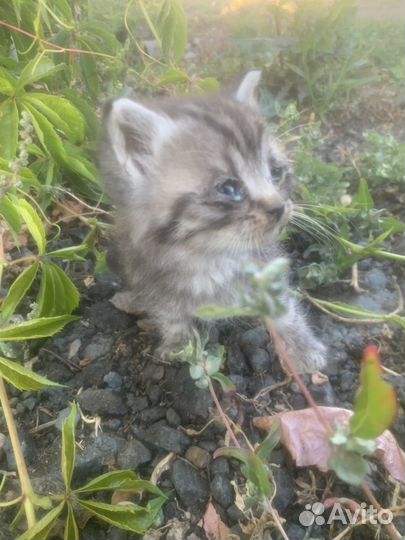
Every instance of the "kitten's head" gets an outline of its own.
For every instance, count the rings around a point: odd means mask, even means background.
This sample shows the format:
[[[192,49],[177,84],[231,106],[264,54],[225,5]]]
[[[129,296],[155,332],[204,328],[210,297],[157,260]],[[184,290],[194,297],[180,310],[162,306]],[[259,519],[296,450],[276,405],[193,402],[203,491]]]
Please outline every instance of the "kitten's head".
[[[112,101],[106,114],[106,135],[100,162],[107,181],[108,192],[119,207],[124,205],[127,213],[133,208],[132,226],[136,228],[135,237],[142,241],[152,240],[166,245],[183,244],[189,249],[208,251],[249,250],[272,243],[288,219],[291,205],[288,194],[291,176],[289,164],[272,139],[259,113],[254,97],[256,87],[260,79],[260,72],[249,72],[232,98],[217,97],[145,102],[141,103],[123,98]]]

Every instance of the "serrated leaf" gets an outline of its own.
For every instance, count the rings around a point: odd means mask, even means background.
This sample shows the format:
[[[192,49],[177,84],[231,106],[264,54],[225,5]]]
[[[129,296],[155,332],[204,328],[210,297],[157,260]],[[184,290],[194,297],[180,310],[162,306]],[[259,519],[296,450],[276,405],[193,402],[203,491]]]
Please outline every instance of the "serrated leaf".
[[[370,469],[369,463],[364,458],[358,454],[353,452],[348,452],[343,449],[338,449],[335,454],[332,455],[328,462],[329,468],[333,470],[340,479],[349,484],[357,486],[364,480],[365,476],[369,473]]]
[[[18,540],[47,540],[47,539],[55,524],[65,505],[64,501],[59,504],[59,505],[49,512],[42,518],[32,527],[24,533],[18,537]]]
[[[368,211],[374,208],[374,202],[368,187],[367,181],[363,178],[360,178],[358,190],[354,200],[359,207],[363,210]]]
[[[218,372],[211,375],[211,378],[219,382],[224,392],[235,392],[236,388],[232,381],[227,377],[221,373],[219,372]]]
[[[14,234],[16,235],[20,232],[22,221],[19,213],[16,207],[16,205],[8,196],[4,196],[0,201],[0,214],[4,219]]]
[[[27,268],[15,279],[10,288],[6,297],[1,305],[1,319],[3,324],[8,321],[21,301],[24,297],[31,286],[36,276],[39,264],[36,262]]]
[[[160,496],[165,497],[162,491],[155,485],[148,481],[142,480],[131,470],[123,470],[106,473],[92,480],[85,485],[75,491],[76,494],[106,490],[120,490],[138,492],[146,491]]]
[[[89,95],[94,102],[98,96],[99,90],[99,84],[97,70],[97,66],[96,61],[94,57],[88,54],[80,54],[79,61],[82,77]],[[86,42],[82,41],[82,45],[84,49],[89,49]]]
[[[11,75],[10,71],[0,66],[0,94],[9,96],[13,96],[15,92],[15,88],[18,81]]]
[[[44,377],[41,376],[22,366],[16,362],[0,357],[0,376],[6,380],[21,391],[26,390],[40,390],[49,387],[62,387],[63,385],[50,381]]]
[[[80,294],[73,283],[63,270],[59,268],[56,264],[49,262],[41,262],[42,274],[40,289],[38,299],[38,313],[39,317],[47,317],[59,315],[69,314],[78,306],[80,298]]]
[[[276,421],[271,429],[269,433],[264,440],[258,447],[255,452],[259,459],[263,461],[267,461],[270,457],[271,453],[280,441],[281,436],[280,427],[280,422]]]
[[[21,72],[16,87],[16,91],[21,91],[25,86],[30,85],[46,78],[51,77],[65,68],[64,64],[60,63],[55,66],[48,58],[44,58],[38,62],[38,56],[27,63]]]
[[[22,219],[27,226],[30,233],[38,247],[38,255],[44,255],[46,248],[46,237],[44,228],[42,222],[33,206],[24,199],[16,199],[17,203],[16,208]]]
[[[85,121],[85,128],[86,134],[90,139],[95,140],[97,135],[99,125],[98,120],[94,112],[92,107],[90,107],[88,102],[76,91],[72,89],[67,89],[63,91],[63,95],[79,110],[83,117]]]
[[[88,500],[85,501],[80,499],[77,500],[77,504],[87,510],[93,515],[106,522],[118,528],[140,534],[143,534],[154,522],[161,507],[167,499],[160,497],[149,502],[145,509],[133,503],[126,505],[113,505],[105,503]]]
[[[84,245],[80,245],[76,246],[69,247],[47,252],[47,257],[53,257],[62,259],[67,260],[82,261],[85,259],[79,255],[85,254],[89,249]]]
[[[77,406],[73,403],[71,407],[71,411],[69,415],[63,423],[62,434],[62,455],[61,462],[63,478],[66,488],[70,487],[71,482],[76,459],[75,434],[77,411]]]
[[[7,160],[12,160],[16,157],[16,153],[18,144],[18,135],[19,119],[18,110],[14,99],[6,99],[0,106],[0,123],[1,127],[0,132],[0,157],[1,157]]]
[[[182,2],[181,0],[164,0],[158,18],[157,26],[161,43],[163,55],[168,63],[172,57],[177,62],[183,55],[187,45],[187,19]]]
[[[64,534],[64,540],[79,540],[79,531],[74,514],[72,506],[70,503],[67,503],[67,513]]]
[[[45,152],[53,157],[59,164],[66,164],[67,160],[67,156],[62,141],[52,125],[49,121],[43,114],[30,104],[24,101],[23,107],[30,115],[35,132]]]
[[[0,328],[0,341],[18,341],[22,340],[35,339],[52,336],[63,328],[68,323],[78,319],[78,317],[67,315],[62,316],[38,318],[4,328]]]
[[[56,127],[62,131],[73,144],[79,144],[83,141],[84,135],[84,121],[80,112],[66,99],[62,97],[54,95],[39,93],[30,93],[24,95],[23,102],[27,102],[33,106],[43,114]]]
[[[350,420],[350,432],[353,436],[365,439],[374,439],[383,433],[391,424],[395,418],[397,407],[395,392],[391,385],[383,380],[378,350],[375,346],[368,346],[363,353],[363,361],[360,376],[360,387],[354,403],[354,414]]]

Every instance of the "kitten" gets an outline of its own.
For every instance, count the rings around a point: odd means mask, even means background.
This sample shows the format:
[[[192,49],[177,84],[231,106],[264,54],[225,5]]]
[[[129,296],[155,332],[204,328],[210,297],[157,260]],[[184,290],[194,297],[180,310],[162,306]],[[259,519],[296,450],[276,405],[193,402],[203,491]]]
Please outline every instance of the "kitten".
[[[287,222],[292,207],[288,196],[291,185],[290,165],[269,134],[255,101],[255,92],[261,73],[254,70],[246,75],[235,95],[229,98],[220,97],[186,98],[138,102],[123,98],[111,102],[105,114],[105,133],[101,144],[100,165],[108,193],[116,207],[116,243],[120,265],[130,291],[130,301],[135,310],[148,312],[160,330],[163,340],[161,351],[178,351],[190,337],[197,308],[209,304],[229,305],[235,302],[243,268],[252,259],[269,260],[281,253],[276,242],[281,229]],[[287,314],[276,322],[277,327],[298,370],[312,372],[325,366],[325,348],[312,334],[295,300],[289,296]]]

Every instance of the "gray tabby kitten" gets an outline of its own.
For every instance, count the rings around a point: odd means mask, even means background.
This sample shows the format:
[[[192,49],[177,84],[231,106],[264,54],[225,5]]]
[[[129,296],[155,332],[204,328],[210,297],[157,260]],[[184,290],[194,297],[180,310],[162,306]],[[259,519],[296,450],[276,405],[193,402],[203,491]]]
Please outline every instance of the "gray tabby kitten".
[[[281,253],[276,243],[280,230],[287,223],[291,209],[291,202],[288,197],[291,177],[289,164],[272,139],[260,114],[255,99],[255,90],[260,78],[260,72],[254,71],[246,75],[234,97],[226,98],[220,96],[175,100],[156,100],[142,103],[123,98],[111,102],[105,115],[105,134],[101,144],[100,163],[108,194],[116,206],[116,243],[120,265],[128,286],[133,311],[148,311],[164,338],[160,352],[178,351],[190,337],[197,308],[209,304],[227,305],[234,302],[244,265],[253,259],[267,261]],[[315,338],[295,300],[290,297],[285,299],[289,307],[288,314],[277,321],[277,327],[298,370],[302,372],[312,372],[325,366],[325,347]]]

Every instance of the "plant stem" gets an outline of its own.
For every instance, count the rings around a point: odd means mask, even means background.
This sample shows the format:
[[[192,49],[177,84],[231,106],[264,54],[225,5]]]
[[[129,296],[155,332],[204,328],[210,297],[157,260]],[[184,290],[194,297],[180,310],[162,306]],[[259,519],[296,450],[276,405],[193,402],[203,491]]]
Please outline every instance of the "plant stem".
[[[377,510],[379,512],[382,508],[380,504],[375,497],[366,481],[363,481],[361,485],[364,493],[371,503]],[[403,537],[396,528],[393,523],[383,524],[386,528],[387,532],[392,540],[401,540]]]
[[[31,499],[33,492],[30,479],[23,454],[16,426],[8,398],[3,378],[0,377],[0,401],[2,408],[14,455],[21,486],[22,499],[29,529],[36,524],[36,520],[34,506]]]
[[[282,339],[271,323],[267,321],[265,321],[266,326],[274,344],[277,353],[282,363],[286,365],[292,376],[297,383],[308,403],[313,409],[315,414],[329,436],[333,436],[333,431],[331,427],[323,416],[319,408],[309,392],[295,368],[289,358],[284,341]]]
[[[241,447],[233,431],[227,416],[223,410],[221,405],[219,401],[212,383],[211,379],[208,379],[209,388],[211,395],[218,410],[222,420],[226,428],[228,433],[234,444],[237,448]]]

